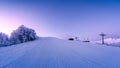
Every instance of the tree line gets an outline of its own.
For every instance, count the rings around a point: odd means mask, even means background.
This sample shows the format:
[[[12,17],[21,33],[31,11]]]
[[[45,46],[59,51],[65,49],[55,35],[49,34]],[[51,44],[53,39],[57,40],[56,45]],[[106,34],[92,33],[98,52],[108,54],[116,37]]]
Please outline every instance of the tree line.
[[[11,33],[10,38],[7,34],[0,32],[0,47],[5,46],[13,45],[22,43],[35,40],[38,38],[34,29],[28,28],[23,25],[19,26],[21,27],[17,27],[19,28],[15,30]]]

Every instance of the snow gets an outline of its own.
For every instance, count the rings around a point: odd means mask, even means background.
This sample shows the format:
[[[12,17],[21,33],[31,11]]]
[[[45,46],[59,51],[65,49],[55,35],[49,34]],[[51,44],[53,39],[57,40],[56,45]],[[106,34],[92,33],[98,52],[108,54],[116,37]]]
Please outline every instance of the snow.
[[[105,41],[104,42],[107,44],[115,44],[120,43],[120,38],[107,38],[103,40]],[[101,43],[101,40],[97,40],[99,41],[93,41],[93,43]]]
[[[104,40],[106,41],[105,42],[108,44],[120,43],[120,39],[118,38],[108,38]]]
[[[63,40],[55,38],[41,38],[38,40],[21,44],[5,47],[0,47],[0,68],[120,68],[120,52],[120,48],[116,47],[111,47],[97,44],[89,43],[85,43],[77,41],[73,41]]]

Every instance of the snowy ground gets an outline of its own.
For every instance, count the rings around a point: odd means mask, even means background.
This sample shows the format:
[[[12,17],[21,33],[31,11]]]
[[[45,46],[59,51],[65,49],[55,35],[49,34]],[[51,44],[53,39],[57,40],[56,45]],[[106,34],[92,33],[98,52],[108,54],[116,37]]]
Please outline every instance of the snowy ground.
[[[111,47],[100,45],[93,44],[80,42],[76,41],[72,41],[62,40],[54,38],[42,38],[36,41],[25,43],[17,45],[15,45],[7,47],[1,47],[0,50],[0,68],[120,68],[120,48],[115,47]]]

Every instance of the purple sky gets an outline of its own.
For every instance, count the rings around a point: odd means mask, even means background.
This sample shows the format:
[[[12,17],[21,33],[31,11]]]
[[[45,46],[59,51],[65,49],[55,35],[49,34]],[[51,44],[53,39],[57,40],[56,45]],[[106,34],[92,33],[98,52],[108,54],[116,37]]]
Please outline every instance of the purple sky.
[[[41,36],[48,36],[57,37],[70,36],[72,35],[80,37],[82,39],[87,37],[93,40],[97,39],[99,38],[98,34],[102,32],[109,34],[120,34],[120,2],[113,0],[115,1],[109,0],[102,0],[98,1],[92,0],[70,0],[51,0],[47,1],[39,0],[41,1],[35,0],[29,0],[31,1],[23,0],[15,0],[9,1],[11,0],[6,0],[4,1],[0,1],[0,31],[6,33],[10,35],[11,32],[19,26],[23,24],[24,25],[31,28],[35,29],[38,35]]]

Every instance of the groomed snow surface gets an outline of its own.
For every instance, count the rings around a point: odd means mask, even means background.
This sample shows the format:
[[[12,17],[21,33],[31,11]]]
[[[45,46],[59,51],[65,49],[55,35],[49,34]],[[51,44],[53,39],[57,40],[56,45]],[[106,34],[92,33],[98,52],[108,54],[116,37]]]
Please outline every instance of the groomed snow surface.
[[[10,46],[6,47],[0,47],[0,68],[120,68],[120,48],[118,47],[111,47],[103,45],[99,45],[90,43],[85,43],[77,41],[59,40],[61,39],[53,38],[41,38],[38,40],[26,43],[15,45]]]

